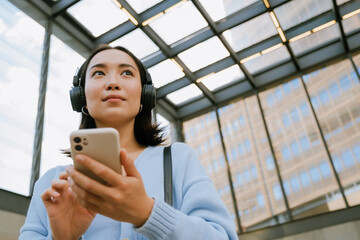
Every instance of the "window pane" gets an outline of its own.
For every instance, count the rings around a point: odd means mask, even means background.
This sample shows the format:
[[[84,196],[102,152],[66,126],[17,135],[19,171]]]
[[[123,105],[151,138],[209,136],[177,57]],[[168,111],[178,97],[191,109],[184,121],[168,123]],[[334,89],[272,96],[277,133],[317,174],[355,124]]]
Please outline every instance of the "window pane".
[[[127,1],[131,6],[137,13],[140,13],[146,10],[160,2],[164,0],[127,0]]]
[[[352,33],[360,28],[360,15],[358,14],[344,20],[342,20],[345,34],[347,35]]]
[[[290,28],[316,16],[331,9],[332,8],[332,4],[330,0],[294,0],[282,5],[274,10],[277,17],[281,26],[285,30]]]
[[[286,60],[290,59],[290,55],[285,46],[281,46],[283,47],[277,48],[277,49],[267,53],[260,55],[260,56],[245,62],[244,64],[250,73],[255,73],[260,71],[265,70],[265,69],[278,64]]]
[[[158,46],[139,28],[136,29],[126,35],[110,43],[111,46],[122,46],[130,50],[136,57],[140,59],[144,58],[153,53],[154,53],[159,50]]]
[[[174,62],[169,59],[166,60],[148,69],[150,74],[151,74],[152,81],[155,87],[158,88],[171,82],[184,76],[183,72]]]
[[[0,149],[1,153],[0,158],[0,188],[1,188],[24,195],[29,195],[32,159],[39,88],[39,80],[41,65],[42,46],[45,29],[7,1],[1,2],[0,15],[1,34],[0,41],[0,68],[1,72],[0,81]]]
[[[229,53],[221,42],[217,37],[213,37],[187,50],[178,54],[179,58],[188,66],[191,71],[195,71],[217,61],[229,56]]]
[[[228,1],[220,0],[200,0],[200,2],[208,13],[209,14],[213,21],[217,21],[235,12],[248,6],[253,3],[259,1],[257,0],[247,0],[243,1],[233,0]]]
[[[242,79],[244,76],[243,72],[240,69],[238,65],[234,65],[231,67],[227,68],[212,75],[208,77],[202,79],[202,83],[210,90],[212,91],[228,84],[234,81]]]
[[[241,50],[252,45],[270,37],[277,34],[277,31],[268,13],[265,13],[231,29],[224,31],[223,35],[231,46],[236,52]]]
[[[323,163],[327,164],[327,154],[324,147],[320,142],[320,132],[316,127],[316,123],[311,113],[305,90],[303,88],[299,78],[289,81],[291,90],[290,94],[285,94],[283,85],[269,89],[259,94],[272,143],[277,162],[283,182],[290,208],[295,219],[324,212],[338,208],[345,207],[344,203],[340,201],[340,206],[337,199],[330,197],[332,192],[338,191],[338,186],[334,177],[328,165],[319,166]],[[325,176],[319,178],[313,175],[317,172],[320,172],[319,168],[321,168]],[[269,95],[277,96],[271,104],[268,104],[267,99]],[[311,173],[309,169],[313,169]],[[314,206],[314,201],[317,202]],[[286,181],[288,185],[285,186]]]
[[[172,102],[176,105],[180,104],[192,99],[201,95],[203,95],[202,91],[194,84],[191,84],[187,86],[169,94],[166,97]]]
[[[236,226],[235,214],[228,178],[227,171],[222,148],[217,125],[217,121],[215,116],[215,112],[212,112],[192,119],[183,123],[183,129],[186,143],[190,145],[197,153],[198,157],[210,178],[212,179],[217,189],[220,196],[229,210],[233,217]],[[240,185],[244,181],[240,173],[236,178],[234,174],[233,181]]]
[[[335,24],[328,27],[317,32],[311,34],[305,37],[293,42],[290,42],[290,45],[293,50],[294,54],[298,56],[317,48],[331,41],[340,37],[340,33],[338,24]]]
[[[179,40],[184,38],[197,31],[207,26],[207,22],[205,20],[195,7],[190,0],[182,5],[166,13],[162,16],[149,24],[152,29],[169,45]]]
[[[310,95],[317,95],[322,98],[323,91],[330,92],[331,99],[329,96],[325,96],[326,102],[320,101],[320,105],[315,109],[322,129],[337,172],[344,189],[348,201],[350,205],[355,205],[360,203],[358,196],[359,190],[355,187],[360,178],[360,163],[356,160],[356,154],[352,147],[360,143],[360,121],[357,121],[358,117],[360,120],[360,95],[358,94],[360,90],[360,86],[357,82],[352,80],[353,76],[354,68],[349,60],[345,60],[326,67],[320,70],[317,74],[306,76],[308,80],[306,84]]]
[[[219,109],[219,113],[225,146],[230,156],[230,169],[235,185],[235,191],[238,207],[240,212],[244,213],[241,217],[241,223],[244,229],[251,230],[255,229],[257,223],[264,221],[270,218],[273,214],[278,215],[285,211],[284,200],[280,188],[275,170],[274,162],[271,153],[256,96],[252,96],[225,106]],[[235,122],[237,127],[233,127]]]
[[[67,157],[63,154],[60,153],[60,149],[65,149],[69,148],[69,136],[72,131],[78,129],[80,122],[80,114],[73,111],[71,106],[69,92],[76,69],[81,66],[85,59],[54,36],[52,36],[51,41],[49,64],[49,68],[45,108],[45,114],[43,135],[41,169],[40,175],[44,174],[50,168],[60,165],[72,164],[71,158]],[[58,116],[60,112],[62,116]]]
[[[127,14],[117,7],[112,1],[82,0],[77,3],[71,7],[67,10],[70,14],[89,30],[96,37],[104,33],[122,23],[128,20]]]

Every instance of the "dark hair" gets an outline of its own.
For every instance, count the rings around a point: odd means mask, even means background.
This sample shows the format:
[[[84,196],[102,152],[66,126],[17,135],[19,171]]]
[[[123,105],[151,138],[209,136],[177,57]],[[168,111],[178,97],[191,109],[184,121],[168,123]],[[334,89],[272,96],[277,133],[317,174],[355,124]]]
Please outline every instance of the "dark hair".
[[[135,138],[139,144],[146,146],[155,146],[159,144],[164,142],[164,138],[163,129],[159,128],[159,124],[152,124],[152,116],[151,109],[144,108],[136,115],[134,125],[134,130]],[[81,79],[80,85],[85,89],[86,75],[86,70],[92,58],[98,53],[105,50],[112,49],[116,49],[124,52],[128,54],[135,62],[139,70],[141,79],[141,85],[143,86],[146,82],[146,71],[147,71],[141,61],[131,52],[127,49],[123,47],[119,46],[113,47],[107,44],[101,44],[92,51],[86,60],[80,68],[78,75]],[[89,115],[82,114],[79,129],[96,128],[95,120]]]

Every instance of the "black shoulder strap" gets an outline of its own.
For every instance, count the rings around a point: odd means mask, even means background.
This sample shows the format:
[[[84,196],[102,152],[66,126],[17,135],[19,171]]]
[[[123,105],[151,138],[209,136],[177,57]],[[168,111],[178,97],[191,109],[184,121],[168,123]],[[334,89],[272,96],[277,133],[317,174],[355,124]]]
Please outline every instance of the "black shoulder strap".
[[[172,166],[171,149],[171,145],[164,147],[164,156],[163,161],[164,161],[163,165],[164,169],[164,198],[165,202],[172,206]]]

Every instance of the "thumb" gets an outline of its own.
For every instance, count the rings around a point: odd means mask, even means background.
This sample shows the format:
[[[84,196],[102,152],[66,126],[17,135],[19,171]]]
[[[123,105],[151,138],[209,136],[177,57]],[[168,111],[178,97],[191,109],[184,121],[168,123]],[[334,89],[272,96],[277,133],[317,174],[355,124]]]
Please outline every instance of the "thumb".
[[[138,178],[141,178],[141,176],[137,169],[136,168],[134,162],[135,161],[130,158],[129,158],[126,150],[124,149],[123,148],[120,152],[120,157],[121,163],[123,166],[126,173],[126,176],[130,176]]]

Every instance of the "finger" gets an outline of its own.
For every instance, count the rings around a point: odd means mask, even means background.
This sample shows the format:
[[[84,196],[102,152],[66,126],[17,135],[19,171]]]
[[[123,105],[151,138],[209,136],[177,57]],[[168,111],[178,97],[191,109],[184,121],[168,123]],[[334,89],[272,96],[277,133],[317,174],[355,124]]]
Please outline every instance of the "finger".
[[[123,165],[126,172],[126,176],[131,176],[137,178],[141,178],[141,176],[136,167],[135,166],[134,161],[130,158],[128,156],[126,150],[122,149],[120,152],[120,157],[122,165]]]
[[[69,175],[65,172],[67,171],[62,171],[61,173],[60,171],[59,179],[67,180],[68,176]]]
[[[68,186],[69,188],[69,182],[67,180],[57,179],[52,181],[51,187],[60,192],[65,190]]]
[[[72,187],[72,191],[75,193],[79,200],[83,201],[87,203],[90,203],[94,205],[101,206],[102,203],[103,205],[104,200],[99,196],[87,191],[79,186],[74,184]]]
[[[56,198],[60,197],[60,193],[51,188],[49,188],[45,190],[41,196],[42,200],[44,203],[49,201],[53,201]]]
[[[107,189],[109,187],[105,185],[100,183],[95,180],[92,179],[80,172],[76,170],[72,167],[68,167],[67,166],[66,171],[70,178],[72,187],[76,185],[85,190],[98,196],[102,196]]]
[[[115,171],[103,164],[85,155],[79,155],[81,154],[77,155],[75,161],[91,171],[92,172],[104,180],[110,185],[114,185],[114,180],[119,174],[115,172]]]

